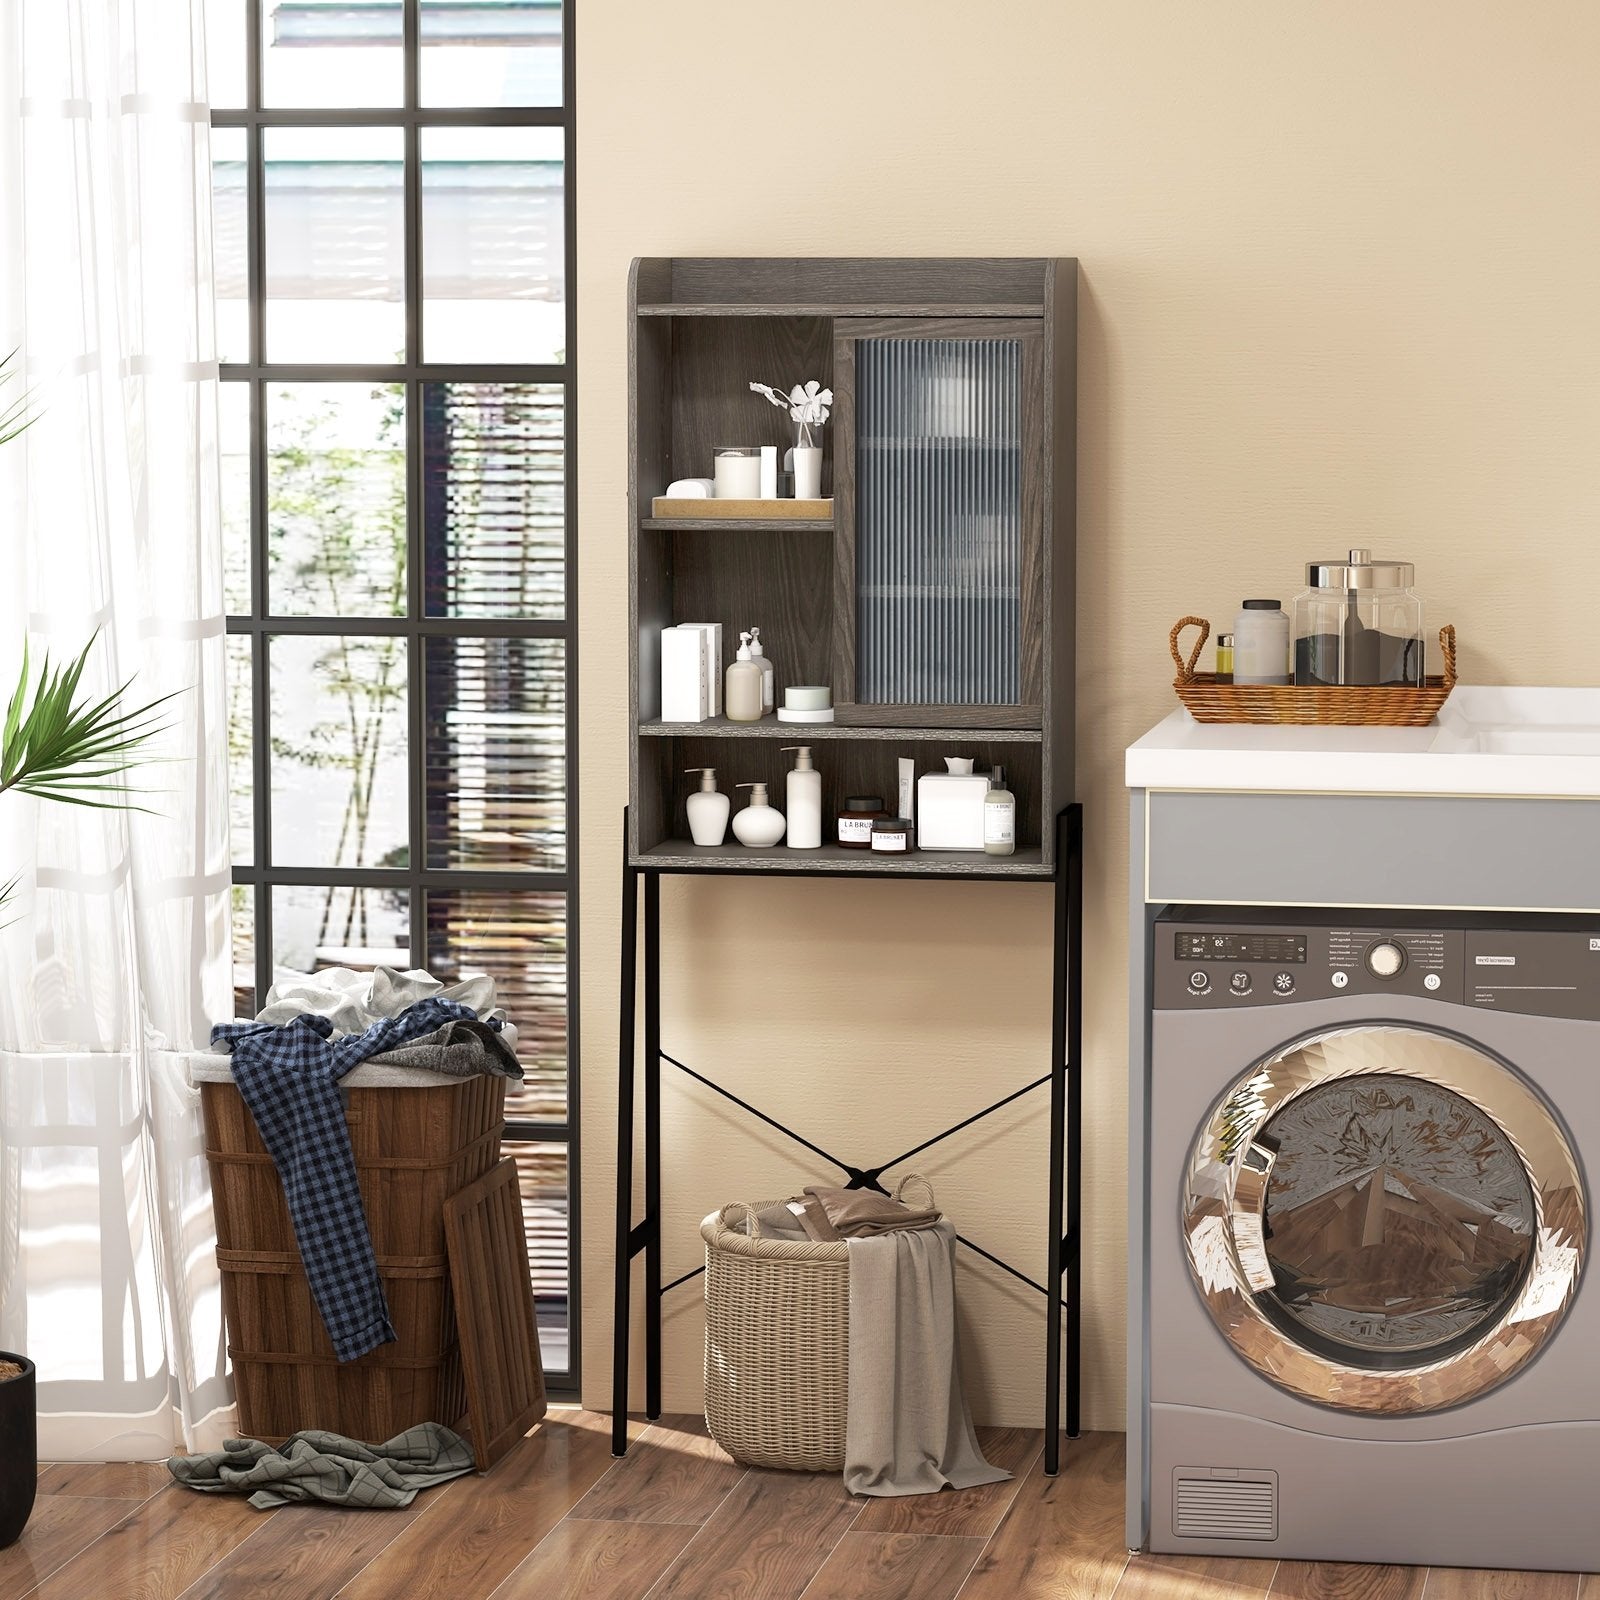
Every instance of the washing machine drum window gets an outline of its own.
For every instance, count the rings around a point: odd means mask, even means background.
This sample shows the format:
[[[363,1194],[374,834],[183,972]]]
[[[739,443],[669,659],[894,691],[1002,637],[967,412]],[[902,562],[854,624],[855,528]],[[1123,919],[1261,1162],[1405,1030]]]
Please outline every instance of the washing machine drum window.
[[[1418,1029],[1373,1025],[1334,1031],[1296,1042],[1254,1067],[1226,1094],[1197,1138],[1190,1160],[1183,1218],[1189,1261],[1209,1312],[1237,1351],[1271,1381],[1319,1404],[1374,1413],[1412,1413],[1461,1403],[1509,1378],[1555,1332],[1576,1290],[1585,1242],[1585,1197],[1576,1162],[1554,1115],[1516,1072],[1455,1037]]]

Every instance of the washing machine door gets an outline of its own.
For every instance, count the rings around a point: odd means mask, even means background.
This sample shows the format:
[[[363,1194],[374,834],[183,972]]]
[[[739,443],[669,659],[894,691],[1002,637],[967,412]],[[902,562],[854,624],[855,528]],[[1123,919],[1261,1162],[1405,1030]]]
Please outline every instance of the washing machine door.
[[[1203,1300],[1222,1334],[1257,1372],[1291,1393],[1333,1408],[1372,1414],[1418,1414],[1465,1402],[1507,1380],[1547,1342],[1571,1307],[1586,1247],[1586,1199],[1578,1164],[1552,1111],[1510,1066],[1455,1036],[1386,1023],[1320,1033],[1287,1046],[1246,1072],[1219,1101],[1193,1146],[1185,1184],[1183,1225],[1188,1259]]]

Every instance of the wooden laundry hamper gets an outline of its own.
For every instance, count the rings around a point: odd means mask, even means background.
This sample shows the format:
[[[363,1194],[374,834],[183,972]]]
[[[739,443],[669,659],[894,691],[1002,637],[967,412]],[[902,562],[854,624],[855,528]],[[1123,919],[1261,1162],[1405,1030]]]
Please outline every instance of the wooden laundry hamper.
[[[847,1242],[815,1243],[761,1237],[757,1213],[778,1202],[736,1202],[705,1218],[700,1229],[706,1246],[704,1412],[711,1437],[740,1464],[803,1471],[841,1471],[845,1460],[849,1351],[849,1248]],[[897,1200],[912,1183],[926,1189],[928,1208],[934,1204],[932,1187],[922,1177],[908,1174],[895,1189]]]
[[[222,1282],[223,1305],[242,1434],[276,1440],[305,1428],[323,1429],[379,1443],[424,1420],[457,1424],[467,1408],[445,1236],[445,1202],[496,1166],[500,1158],[505,1078],[483,1074],[442,1083],[430,1073],[415,1086],[387,1083],[362,1088],[358,1066],[342,1093],[368,1225],[397,1340],[353,1362],[338,1362],[310,1293],[278,1173],[233,1082],[200,1082]]]

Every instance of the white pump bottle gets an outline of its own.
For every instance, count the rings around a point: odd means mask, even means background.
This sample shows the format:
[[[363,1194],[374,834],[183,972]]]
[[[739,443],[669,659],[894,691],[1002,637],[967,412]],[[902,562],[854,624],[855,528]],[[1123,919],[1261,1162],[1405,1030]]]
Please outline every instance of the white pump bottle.
[[[750,631],[751,638],[750,643],[751,657],[760,667],[762,674],[762,714],[775,711],[775,666],[772,660],[766,657],[758,626],[753,626]]]
[[[689,795],[686,806],[692,841],[699,846],[717,846],[723,844],[726,833],[731,803],[729,796],[720,792],[717,787],[714,767],[685,769],[700,774],[700,783],[698,791]]]
[[[743,845],[752,848],[769,848],[778,844],[784,835],[786,825],[784,816],[768,804],[768,792],[765,782],[754,782],[735,785],[751,790],[750,803],[734,815],[732,825],[735,835]]]
[[[753,659],[750,634],[746,631],[740,634],[741,642],[735,660],[728,668],[725,679],[724,710],[727,720],[735,722],[756,722],[763,716],[763,678],[760,664]]]
[[[782,747],[796,752],[796,763],[786,777],[787,846],[794,849],[817,849],[822,844],[822,802],[821,775],[813,766],[810,746]]]

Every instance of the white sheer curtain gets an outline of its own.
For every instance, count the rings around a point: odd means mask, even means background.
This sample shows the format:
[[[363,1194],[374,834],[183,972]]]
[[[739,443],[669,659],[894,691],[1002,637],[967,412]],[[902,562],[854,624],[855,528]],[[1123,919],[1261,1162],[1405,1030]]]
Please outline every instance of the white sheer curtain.
[[[205,1044],[211,1021],[230,1016],[224,648],[207,116],[200,0],[0,0],[0,343],[37,393],[42,420],[20,440],[0,448],[0,686],[13,683],[25,633],[34,652],[68,658],[100,632],[84,687],[106,692],[131,677],[135,704],[175,691],[157,763],[141,771],[149,814],[100,811],[0,795],[0,880],[22,873],[20,894],[0,920],[0,1066],[0,1345],[29,1354],[39,1366],[40,1450],[46,1458],[149,1458],[214,1443],[232,1425],[208,1189],[195,1100],[183,1077],[181,1052]]]

